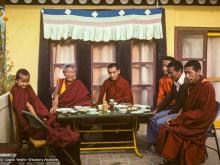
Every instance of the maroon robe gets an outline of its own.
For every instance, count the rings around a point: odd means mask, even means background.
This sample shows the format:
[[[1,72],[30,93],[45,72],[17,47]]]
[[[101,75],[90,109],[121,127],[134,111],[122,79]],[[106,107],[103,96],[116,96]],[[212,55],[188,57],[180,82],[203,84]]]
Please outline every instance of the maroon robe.
[[[61,107],[73,107],[77,105],[85,106],[89,106],[91,105],[91,101],[89,97],[89,93],[87,89],[83,83],[79,80],[74,80],[71,84],[67,85],[66,83],[66,90],[61,94],[59,96],[58,106]],[[58,85],[58,93],[59,95],[64,79],[60,79]]]
[[[106,92],[106,100],[109,101],[109,99],[115,99],[113,100],[119,103],[129,103],[133,104],[133,97],[130,86],[127,80],[125,79],[121,76],[120,76],[114,81],[109,79],[105,80],[102,86],[101,87],[98,102],[98,104],[101,104],[103,102],[103,98]]]
[[[20,125],[22,126],[24,130],[28,132],[29,136],[33,138],[34,139],[47,139],[47,143],[48,145],[52,145],[55,147],[63,147],[76,141],[79,139],[79,134],[75,132],[73,132],[70,128],[70,126],[62,127],[60,125],[57,121],[57,117],[56,114],[50,114],[46,108],[42,103],[39,98],[38,98],[30,85],[25,88],[21,88],[16,84],[12,87],[11,92],[12,96],[13,94],[13,100],[12,102],[13,108],[16,112]],[[28,124],[25,120],[22,115],[22,111],[25,111],[26,109],[27,102],[29,102],[33,107],[38,117],[42,119],[42,118],[46,118],[47,120],[45,121],[43,120],[48,129],[47,133],[38,130],[34,130],[33,128],[30,129]]]
[[[212,123],[215,117],[216,113],[216,107],[215,92],[212,84],[201,76],[196,84],[190,84],[188,87],[188,96],[184,104],[183,109],[181,113],[177,118],[170,121],[170,126],[166,126],[161,128],[157,138],[158,151],[161,156],[168,160],[177,160],[179,165],[197,165],[203,163],[205,160],[205,146],[206,134],[208,129]]]

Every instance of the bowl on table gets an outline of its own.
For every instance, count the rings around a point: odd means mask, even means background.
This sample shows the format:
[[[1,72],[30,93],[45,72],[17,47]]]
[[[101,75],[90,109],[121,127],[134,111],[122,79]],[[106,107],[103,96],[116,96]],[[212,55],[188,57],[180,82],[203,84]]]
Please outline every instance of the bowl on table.
[[[130,112],[132,114],[140,114],[144,113],[144,110],[142,109],[139,110]]]
[[[123,113],[127,113],[127,109],[126,108],[122,108],[118,110],[120,111],[118,112]]]
[[[89,111],[90,107],[86,106],[75,106],[74,108],[79,112],[83,113],[87,113]]]
[[[152,107],[148,105],[138,104],[134,104],[133,107],[138,107],[140,109],[150,109]]]
[[[121,105],[126,107],[125,108],[131,107],[133,105],[130,103],[121,103],[117,105]]]
[[[95,108],[88,108],[87,110],[90,112],[96,112],[98,110]]]
[[[90,115],[97,115],[101,112],[95,111],[89,111],[85,114]]]
[[[131,112],[132,111],[136,111],[140,109],[140,108],[136,106],[131,106],[133,107],[128,107],[128,111]]]
[[[126,105],[118,104],[119,105],[115,105],[115,109],[118,110],[122,109],[126,109],[128,107]]]

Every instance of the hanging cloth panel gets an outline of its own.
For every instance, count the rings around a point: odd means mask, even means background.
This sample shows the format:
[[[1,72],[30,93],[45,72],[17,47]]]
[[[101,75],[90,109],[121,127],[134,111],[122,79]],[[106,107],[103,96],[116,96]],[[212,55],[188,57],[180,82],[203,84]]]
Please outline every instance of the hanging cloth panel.
[[[117,41],[122,40],[137,39],[144,40],[159,39],[163,38],[162,19],[162,8],[157,8],[155,9],[132,9],[110,10],[92,10],[58,9],[42,9],[43,18],[44,34],[44,39],[58,40],[70,38],[74,40],[78,40],[100,42]]]

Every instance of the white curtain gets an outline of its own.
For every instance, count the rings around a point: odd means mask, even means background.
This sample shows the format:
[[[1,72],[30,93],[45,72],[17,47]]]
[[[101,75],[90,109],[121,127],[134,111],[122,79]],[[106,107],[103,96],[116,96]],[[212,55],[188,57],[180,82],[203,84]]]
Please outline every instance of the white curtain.
[[[203,58],[203,35],[184,35],[183,38],[183,42],[182,40],[183,45],[181,46],[183,46],[182,53],[182,58]]]
[[[185,35],[183,36],[182,45],[182,55],[183,61],[182,59],[182,64],[185,65],[185,63],[189,60],[185,61],[184,58],[192,58],[190,59],[196,58],[200,58],[202,59],[203,57],[203,35]],[[203,73],[203,64],[202,60],[198,61],[200,62],[201,66],[201,73]]]
[[[67,42],[61,43],[62,42],[53,43],[51,44],[52,54],[52,58],[53,64],[52,62],[52,67],[53,73],[52,71],[53,77],[53,85],[55,86],[59,78],[64,78],[63,72],[63,66],[66,64],[74,64],[76,63],[75,56],[75,46],[73,42],[65,41]]]
[[[219,63],[220,59],[220,37],[208,37],[208,42],[207,59],[207,77],[211,77],[220,78],[220,71],[219,73],[220,67]],[[216,98],[219,102],[220,100],[220,82],[213,82],[216,94]]]
[[[148,104],[152,106],[153,106],[153,77],[154,73],[153,64],[154,58],[153,60],[154,55],[153,50],[153,42],[151,41],[135,41],[133,42],[132,51],[132,85],[149,85],[152,87],[141,86],[143,87],[133,87],[132,90],[134,98],[134,102],[138,104]]]

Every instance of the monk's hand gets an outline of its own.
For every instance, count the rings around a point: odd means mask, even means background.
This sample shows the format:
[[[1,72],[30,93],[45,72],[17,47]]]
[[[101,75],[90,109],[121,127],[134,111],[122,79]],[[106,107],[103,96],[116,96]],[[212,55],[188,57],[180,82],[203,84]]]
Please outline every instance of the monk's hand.
[[[43,118],[43,121],[47,121],[47,118]]]
[[[50,113],[55,113],[57,108],[58,107],[53,107],[50,109]]]
[[[156,109],[152,111],[152,114],[155,115],[157,113],[157,109]]]
[[[171,124],[171,119],[167,120],[167,125],[170,126]]]

